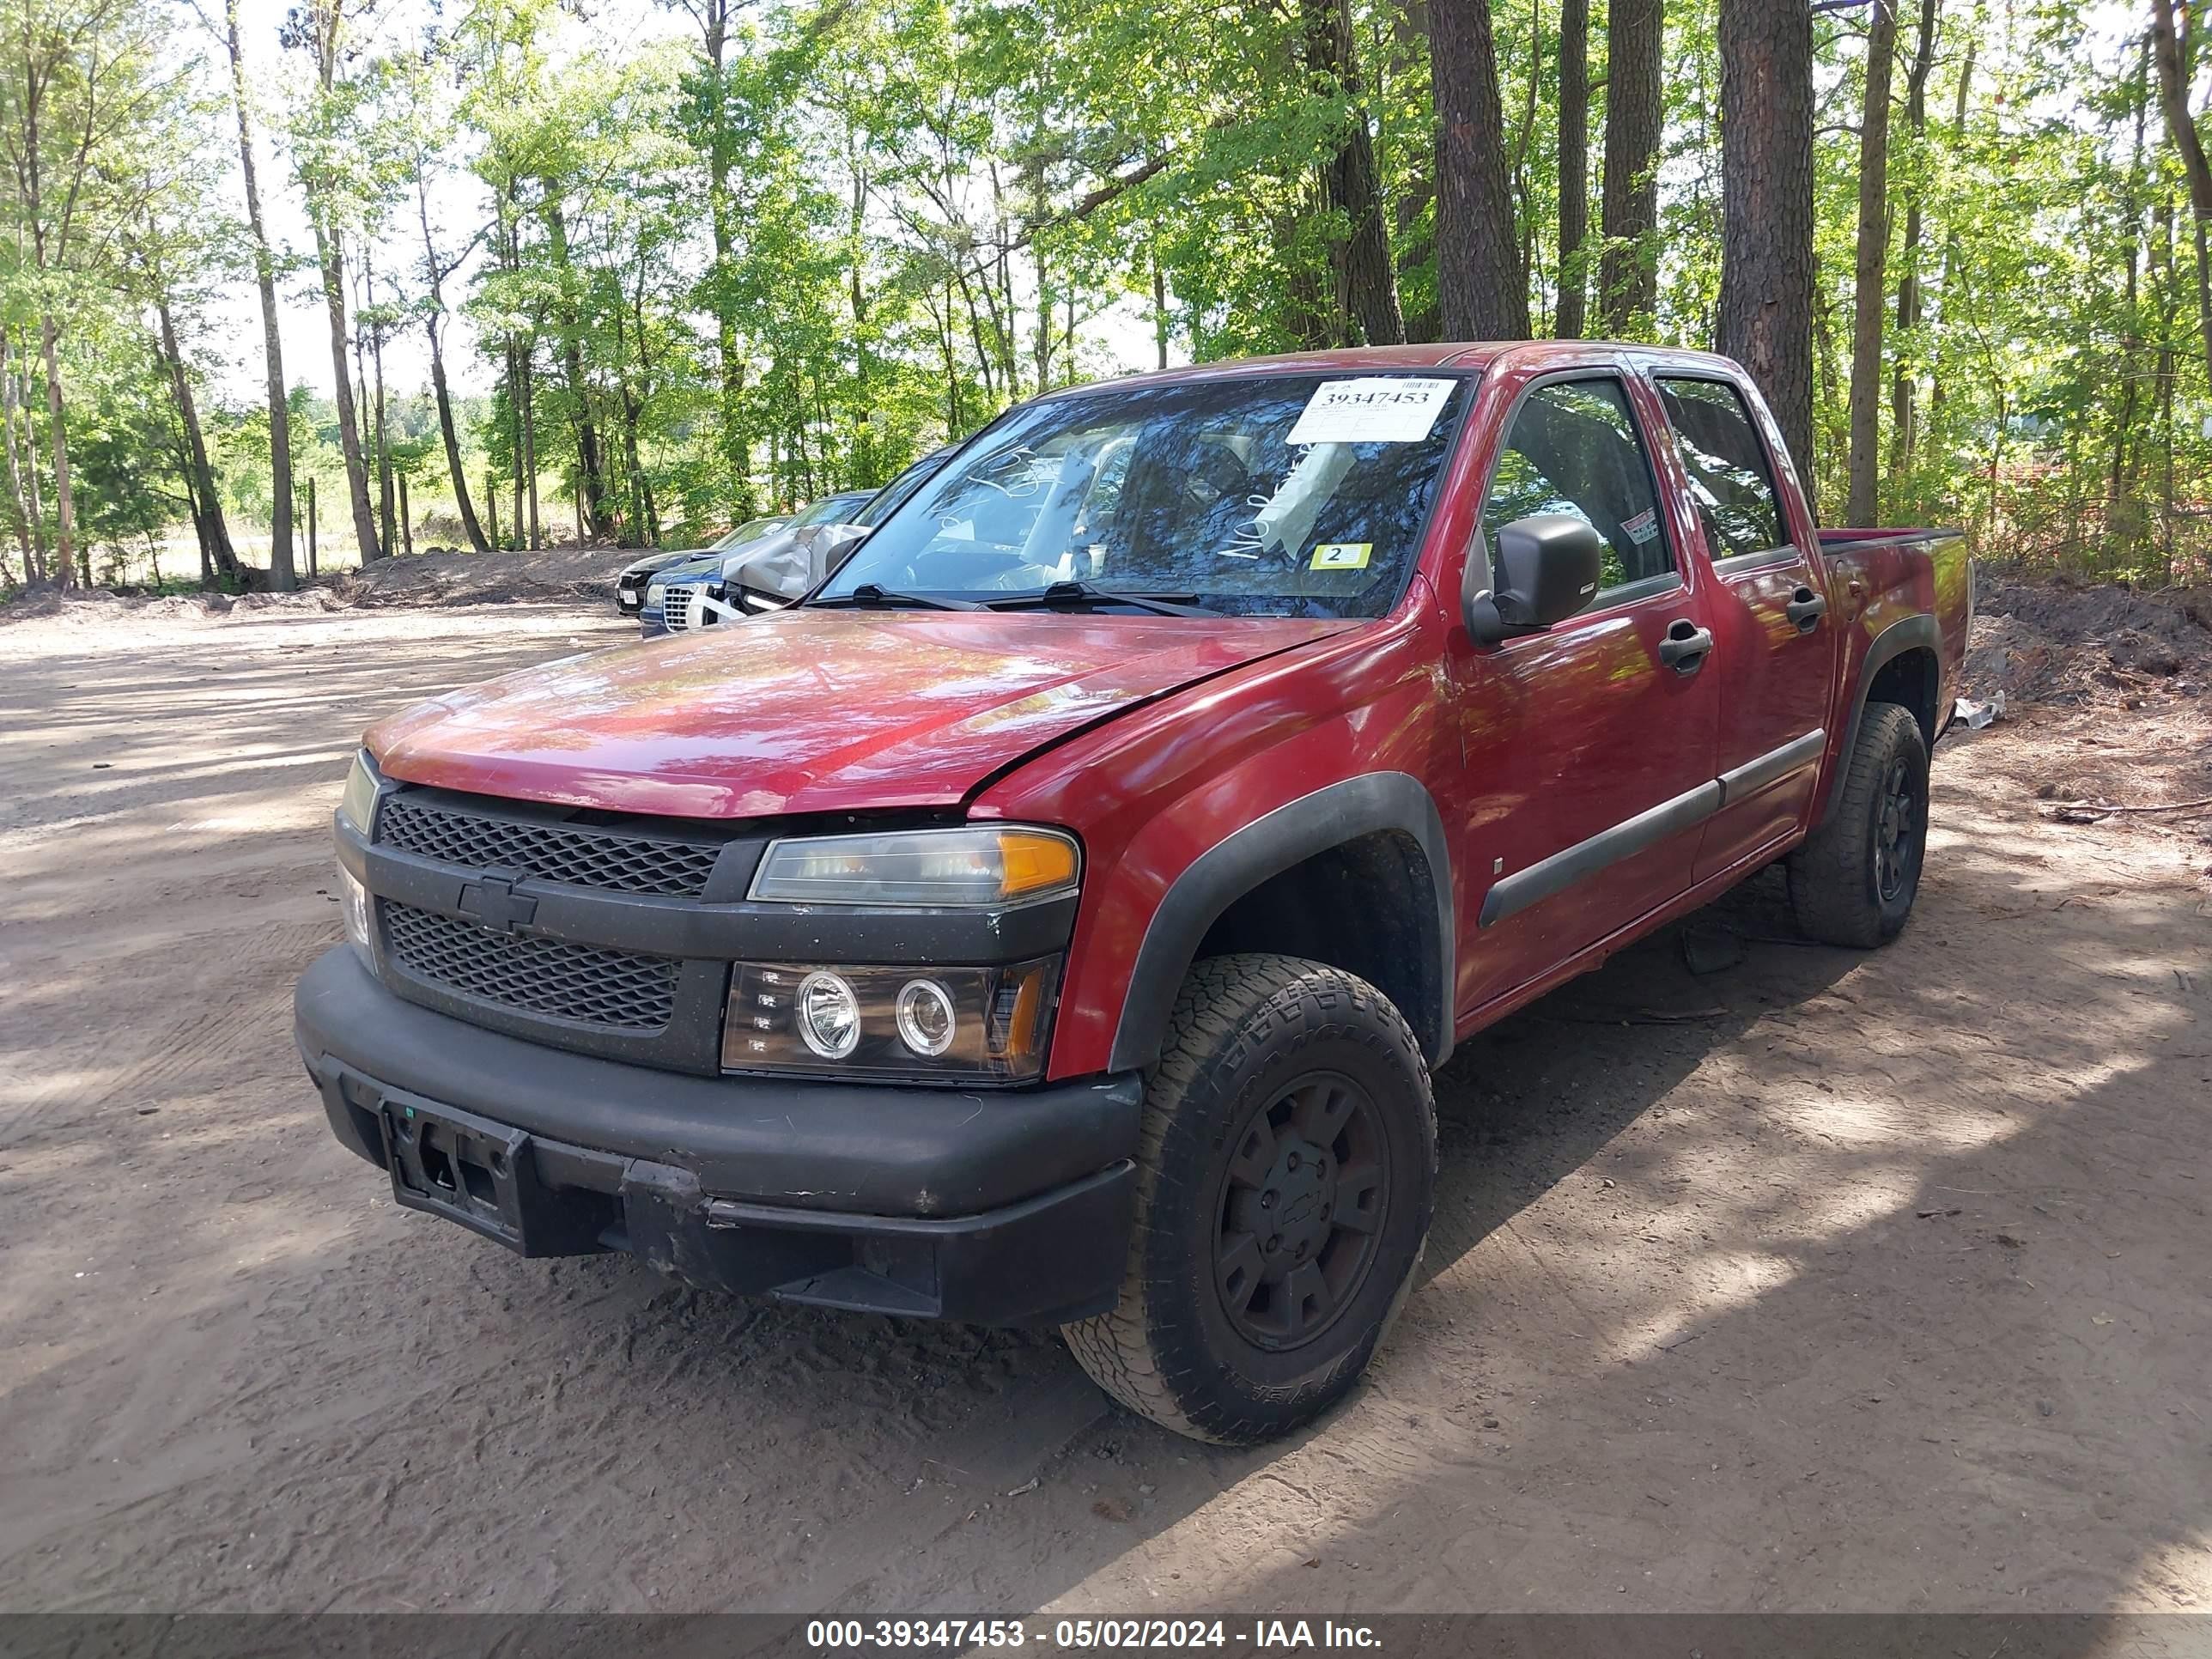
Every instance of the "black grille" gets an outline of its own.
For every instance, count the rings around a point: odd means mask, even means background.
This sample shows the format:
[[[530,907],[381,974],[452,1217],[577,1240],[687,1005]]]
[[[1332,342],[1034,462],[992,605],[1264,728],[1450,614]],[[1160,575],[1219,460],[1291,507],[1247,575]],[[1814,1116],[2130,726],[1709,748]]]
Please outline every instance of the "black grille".
[[[386,799],[378,817],[377,839],[386,845],[432,860],[470,867],[508,869],[526,877],[629,893],[696,896],[702,893],[720,850],[720,846],[555,823],[534,823],[482,816],[399,795]]]
[[[386,938],[393,960],[411,973],[459,994],[548,1017],[631,1031],[663,1030],[672,1018],[677,963],[672,960],[489,932],[467,921],[427,912],[386,900],[382,906]]]

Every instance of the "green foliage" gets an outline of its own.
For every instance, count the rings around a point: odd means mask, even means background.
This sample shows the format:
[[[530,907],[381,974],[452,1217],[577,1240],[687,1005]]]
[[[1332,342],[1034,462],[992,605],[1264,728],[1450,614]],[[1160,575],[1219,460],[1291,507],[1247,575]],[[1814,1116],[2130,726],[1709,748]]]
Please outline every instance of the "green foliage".
[[[436,333],[457,380],[493,390],[454,400],[454,443],[474,504],[511,545],[527,536],[533,488],[544,535],[589,509],[592,535],[627,544],[696,539],[753,512],[886,479],[915,456],[1046,389],[1148,362],[1357,343],[1347,259],[1355,223],[1329,167],[1364,133],[1398,307],[1416,333],[1436,310],[1434,119],[1423,7],[1376,0],[691,0],[634,39],[583,31],[561,0],[470,0],[430,11],[311,0],[292,12],[282,82],[261,88],[290,178],[343,254],[363,354]],[[1966,523],[1984,550],[2158,582],[2203,573],[2212,443],[2190,207],[2142,47],[2148,11],[2073,0],[1942,0],[1920,128],[1903,105],[1920,9],[1901,4],[1887,198],[1891,227],[1882,432],[1885,516]],[[255,349],[216,333],[216,302],[252,291],[226,75],[163,46],[204,38],[163,0],[0,0],[0,143],[15,132],[0,249],[0,381],[13,393],[3,434],[28,490],[18,545],[55,532],[43,319],[55,318],[82,533],[118,548],[172,538],[186,515],[188,444],[155,319],[171,314],[223,508],[249,526],[271,510],[266,413],[213,395],[217,362]],[[1701,347],[1714,336],[1722,262],[1718,0],[1669,0],[1665,59],[1655,338]],[[1829,501],[1844,496],[1865,14],[1846,8],[1817,20],[1815,451],[1802,459]],[[1509,172],[1538,328],[1551,326],[1559,289],[1559,7],[1549,0],[1492,0]],[[49,179],[70,168],[67,112],[84,103],[86,64],[45,46],[93,18],[137,99],[95,127],[74,222],[27,198],[19,87],[45,52],[57,111],[36,152]],[[406,384],[361,417],[422,518],[459,525],[444,435],[425,386]],[[325,549],[347,516],[336,410],[296,397],[293,475],[316,483]],[[1602,3],[1590,42],[1592,270],[1607,75]],[[282,250],[286,303],[320,305],[297,250]],[[1917,280],[1917,319],[1899,315],[1906,276]],[[1323,46],[1340,18],[1352,59]]]

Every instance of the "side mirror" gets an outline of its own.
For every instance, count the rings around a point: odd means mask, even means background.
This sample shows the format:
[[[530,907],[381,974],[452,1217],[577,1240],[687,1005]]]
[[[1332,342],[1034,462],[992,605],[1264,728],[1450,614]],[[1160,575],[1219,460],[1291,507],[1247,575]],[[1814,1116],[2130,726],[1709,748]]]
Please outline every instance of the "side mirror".
[[[1493,644],[1514,635],[1540,631],[1581,611],[1598,590],[1605,543],[1598,532],[1583,520],[1570,514],[1540,514],[1516,520],[1498,532],[1498,558],[1492,591],[1468,596],[1463,602],[1464,619],[1470,636],[1480,644]]]

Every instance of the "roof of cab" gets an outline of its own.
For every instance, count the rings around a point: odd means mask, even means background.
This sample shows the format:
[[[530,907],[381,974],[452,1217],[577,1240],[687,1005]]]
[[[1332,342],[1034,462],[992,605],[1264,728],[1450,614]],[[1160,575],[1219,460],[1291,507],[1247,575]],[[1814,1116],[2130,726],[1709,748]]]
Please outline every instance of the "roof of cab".
[[[1583,340],[1538,340],[1444,343],[1352,348],[1218,361],[1129,374],[1069,388],[1056,395],[1128,386],[1243,378],[1287,373],[1335,373],[1364,374],[1443,369],[1480,373],[1504,353],[1528,351],[1542,357],[1577,358],[1589,354],[1630,353],[1689,364],[1734,367],[1706,352],[1633,343]]]
[[[1120,386],[1241,378],[1290,373],[1366,373],[1444,368],[1480,370],[1512,343],[1455,343],[1352,348],[1212,361],[1120,376],[1093,386]]]

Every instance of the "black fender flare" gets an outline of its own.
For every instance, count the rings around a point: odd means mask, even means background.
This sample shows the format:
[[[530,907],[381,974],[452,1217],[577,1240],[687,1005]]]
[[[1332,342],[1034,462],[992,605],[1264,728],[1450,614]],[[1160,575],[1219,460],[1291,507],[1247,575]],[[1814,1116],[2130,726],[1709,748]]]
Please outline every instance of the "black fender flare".
[[[1827,820],[1839,801],[1868,702],[1868,692],[1881,668],[1909,650],[1925,648],[1936,658],[1940,671],[1942,637],[1939,625],[1934,615],[1923,613],[1899,619],[1875,636],[1864,658],[1852,694],[1852,706],[1834,769],[1814,828]],[[1937,712],[1938,728],[1942,725],[1941,710]]]
[[[1442,817],[1425,785],[1405,772],[1377,772],[1343,780],[1278,806],[1208,848],[1175,879],[1153,912],[1131,970],[1109,1061],[1112,1072],[1152,1067],[1159,1059],[1176,997],[1207,932],[1232,903],[1267,880],[1309,858],[1368,835],[1395,831],[1412,838],[1429,867],[1435,919],[1438,1007],[1406,1011],[1433,1066],[1442,1066],[1453,1048],[1456,931],[1449,855]]]

